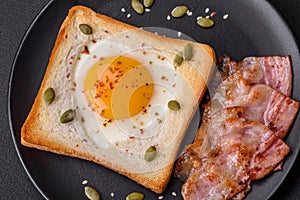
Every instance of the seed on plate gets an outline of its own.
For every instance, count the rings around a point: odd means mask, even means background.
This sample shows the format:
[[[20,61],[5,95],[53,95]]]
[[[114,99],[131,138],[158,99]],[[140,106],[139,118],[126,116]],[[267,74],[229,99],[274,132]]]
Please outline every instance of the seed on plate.
[[[208,18],[201,18],[197,20],[198,25],[204,28],[209,28],[213,26],[214,25],[214,21]]]
[[[86,180],[85,180],[81,182],[83,183],[81,184],[85,185],[89,182]]]
[[[158,199],[160,200],[164,198],[164,196],[159,196]]]
[[[153,5],[154,1],[155,0],[144,0],[143,3],[146,8],[151,7]]]
[[[205,9],[205,13],[208,13],[210,10],[208,7]]]
[[[142,4],[139,0],[132,0],[131,4],[133,9],[134,9],[135,12],[139,14],[143,14],[144,12],[144,8]]]
[[[131,16],[131,14],[129,12],[127,15],[127,18],[130,18]]]
[[[143,200],[144,198],[144,194],[139,192],[133,192],[129,194],[126,198],[126,200]]]
[[[179,31],[177,34],[178,37],[181,37],[182,33]]]
[[[187,14],[188,16],[192,16],[194,14],[190,11],[188,11]]]
[[[156,156],[157,150],[156,152],[156,147],[154,146],[152,146],[148,148],[145,153],[144,158],[147,162],[151,162]]]
[[[60,120],[61,123],[67,123],[73,121],[75,119],[76,111],[72,109],[70,109],[66,111],[61,115]]]
[[[100,196],[97,190],[90,186],[86,186],[84,187],[85,195],[86,195],[88,199],[93,200],[100,200]]]
[[[151,10],[149,8],[145,8],[145,12],[150,12]]]
[[[229,15],[230,14],[225,14],[223,17],[224,20],[228,19]]]
[[[87,24],[80,24],[79,27],[80,31],[85,34],[88,35],[92,34],[93,32],[91,26]]]
[[[169,15],[167,15],[167,20],[170,21],[171,20],[171,16]]]
[[[176,192],[172,192],[172,196],[177,196]]]
[[[184,59],[188,61],[192,59],[193,55],[193,49],[191,44],[189,43],[185,45],[184,48],[184,49],[183,53]]]
[[[170,110],[175,111],[176,111],[180,110],[180,106],[179,102],[176,101],[176,100],[172,100],[168,102],[168,106]]]
[[[183,60],[183,53],[181,50],[180,52],[176,54],[173,61],[173,65],[176,67],[180,66],[182,64]]]
[[[203,17],[201,16],[199,16],[196,18],[198,20]]]
[[[177,6],[172,10],[171,14],[172,16],[178,18],[183,16],[187,13],[188,9],[188,7],[186,6]]]
[[[121,8],[121,12],[125,13],[126,11],[126,9],[125,8]]]
[[[55,97],[55,92],[53,88],[51,87],[49,87],[49,88],[45,90],[43,98],[46,103],[49,104],[50,104],[54,101]]]

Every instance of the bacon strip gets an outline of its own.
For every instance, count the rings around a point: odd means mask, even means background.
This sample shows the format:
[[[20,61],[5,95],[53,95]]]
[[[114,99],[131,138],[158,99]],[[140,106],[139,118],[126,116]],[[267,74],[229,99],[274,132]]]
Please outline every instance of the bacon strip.
[[[228,56],[223,56],[220,63],[219,68],[221,71],[223,78],[225,78],[233,74],[238,71],[242,71],[242,77],[250,83],[257,83],[269,85],[269,86],[287,96],[291,96],[292,84],[292,64],[290,56],[283,56],[285,57],[278,56],[256,57],[248,57],[239,63],[230,59]]]
[[[193,169],[191,174],[182,188],[182,194],[185,200],[210,199],[228,199],[233,197],[240,192],[248,188],[251,181],[265,176],[277,166],[288,153],[290,150],[288,146],[269,129],[265,126],[255,122],[251,122],[240,116],[241,114],[234,108],[229,108],[221,111],[211,117],[207,125],[209,126],[207,134],[199,151],[195,151],[198,155],[198,162],[193,162]],[[220,115],[225,115],[229,112],[236,112],[236,117],[231,117],[227,118],[223,121],[219,120]]]

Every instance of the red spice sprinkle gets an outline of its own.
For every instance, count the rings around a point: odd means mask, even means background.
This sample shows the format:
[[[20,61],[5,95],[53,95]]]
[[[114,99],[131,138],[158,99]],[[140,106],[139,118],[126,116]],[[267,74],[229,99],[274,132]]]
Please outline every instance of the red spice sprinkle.
[[[84,117],[81,117],[81,122],[84,123],[85,121]]]
[[[176,87],[176,86],[175,82],[172,86],[172,87]]]
[[[74,63],[70,62],[68,63],[71,65]]]
[[[141,47],[144,47],[145,45],[145,43],[141,43]]]
[[[71,91],[75,91],[75,88],[71,88]]]
[[[124,150],[128,153],[129,152],[128,149]]]
[[[133,136],[128,137],[131,139],[132,139],[136,138]]]
[[[81,141],[86,142],[87,142],[87,139],[84,139]]]
[[[76,82],[72,82],[72,84],[75,88],[76,86]]]
[[[66,78],[69,78],[70,77],[70,73],[67,73]]]
[[[92,43],[96,43],[97,42],[94,38],[92,41]]]
[[[95,55],[93,55],[93,58],[96,59],[98,57]]]
[[[101,82],[99,82],[99,86],[101,87],[105,86],[105,82],[104,84],[101,80]]]
[[[69,58],[74,59],[74,57],[72,56]]]
[[[68,37],[68,35],[65,35],[65,39],[69,38]]]
[[[217,12],[212,12],[210,15],[210,17],[213,17],[217,15]]]
[[[76,144],[76,147],[79,147],[79,144]]]
[[[140,129],[140,134],[144,134],[144,130],[142,129]]]

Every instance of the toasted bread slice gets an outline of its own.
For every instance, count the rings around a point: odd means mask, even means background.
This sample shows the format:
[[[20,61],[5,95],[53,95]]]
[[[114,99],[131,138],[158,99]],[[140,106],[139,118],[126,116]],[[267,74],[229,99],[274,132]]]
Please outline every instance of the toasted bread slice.
[[[168,183],[179,147],[191,119],[207,87],[206,84],[210,78],[214,66],[215,56],[212,48],[204,44],[160,36],[96,13],[90,9],[82,6],[75,6],[70,11],[60,29],[41,85],[31,110],[21,130],[21,141],[23,145],[64,155],[76,157],[95,162],[126,176],[157,193],[162,193]],[[159,76],[164,81],[173,80],[172,84],[166,87],[180,104],[180,111],[175,111],[166,109],[162,127],[154,134],[143,132],[140,127],[139,131],[146,137],[127,137],[120,133],[123,129],[121,125],[122,120],[103,120],[99,123],[100,117],[92,114],[93,110],[81,106],[79,98],[82,89],[78,88],[80,84],[81,69],[87,66],[91,59],[104,57],[99,49],[102,43],[125,47],[143,54],[152,55],[153,61],[168,63],[168,70],[173,70],[175,77],[165,77],[163,67]],[[176,54],[184,49],[187,42],[193,46],[193,56],[191,60],[184,60],[180,66],[174,67],[173,60]],[[73,109],[76,113],[75,119],[67,123],[61,123],[60,118],[67,109]],[[157,154],[153,161],[149,162],[144,159],[145,151],[151,146],[155,146]],[[46,89],[51,87],[55,92],[55,100],[50,104],[43,100]],[[93,31],[86,35],[79,29],[80,24],[88,24]],[[94,122],[98,122],[99,130],[89,131]],[[162,99],[162,110],[168,107],[168,99]],[[116,129],[105,129],[108,127],[118,127],[113,136],[107,136]],[[148,62],[150,71],[158,65],[151,66]],[[148,108],[150,113],[152,108]],[[93,115],[93,120],[89,117]]]

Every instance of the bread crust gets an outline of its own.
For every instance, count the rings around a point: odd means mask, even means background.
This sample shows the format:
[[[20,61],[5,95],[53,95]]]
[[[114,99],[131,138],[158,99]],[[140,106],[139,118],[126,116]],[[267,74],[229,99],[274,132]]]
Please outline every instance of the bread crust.
[[[182,47],[188,41],[168,38],[152,34],[135,27],[115,20],[109,17],[99,14],[84,6],[76,6],[71,8],[67,17],[61,26],[53,49],[49,61],[43,80],[31,110],[21,129],[21,143],[25,146],[60,154],[79,158],[97,163],[128,177],[133,180],[157,193],[162,193],[167,186],[173,167],[173,163],[168,165],[164,168],[155,171],[144,173],[138,173],[124,170],[121,166],[95,155],[85,147],[82,141],[87,139],[81,136],[73,140],[60,138],[60,133],[54,134],[46,128],[48,123],[57,122],[44,112],[47,106],[43,100],[43,92],[53,83],[57,77],[55,74],[62,73],[60,67],[65,64],[60,64],[60,60],[67,54],[68,47],[72,46],[71,40],[74,36],[72,32],[77,20],[87,21],[96,27],[98,23],[106,25],[111,35],[115,35],[125,31],[134,30],[141,34],[151,42],[148,43],[160,41],[164,45],[169,44],[178,47]],[[201,46],[202,50],[206,52],[209,58],[203,61],[204,66],[201,70],[201,75],[196,76],[191,80],[191,73],[198,74],[194,69],[190,69],[188,65],[184,65],[177,70],[189,81],[197,96],[198,103],[202,98],[206,89],[206,84],[210,78],[214,66],[215,56],[212,48],[205,44],[193,43],[196,45]],[[183,133],[178,139],[178,147],[184,135]],[[99,32],[100,35],[103,34],[103,30],[96,29],[95,32]],[[192,112],[191,117],[187,120],[186,127],[194,114]],[[198,108],[195,105],[193,112]]]

